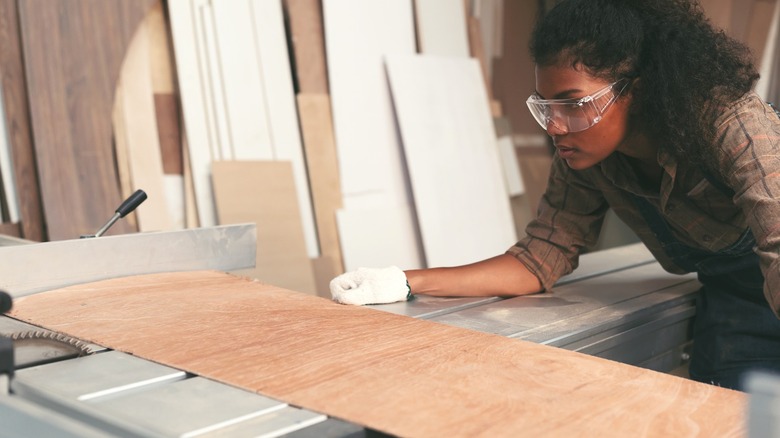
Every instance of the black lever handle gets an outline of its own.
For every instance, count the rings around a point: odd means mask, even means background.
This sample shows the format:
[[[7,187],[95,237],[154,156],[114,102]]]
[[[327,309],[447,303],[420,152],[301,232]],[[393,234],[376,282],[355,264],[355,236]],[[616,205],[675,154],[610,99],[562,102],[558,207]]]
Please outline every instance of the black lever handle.
[[[142,190],[140,189],[135,192],[122,203],[115,211],[122,218],[133,211],[142,203],[147,199],[147,194]]]
[[[12,307],[12,297],[7,292],[0,290],[0,314],[8,312]]]
[[[143,190],[139,189],[125,200],[115,211],[115,213],[111,219],[99,230],[95,234],[89,235],[81,235],[80,238],[92,238],[101,236],[120,218],[124,217],[128,214],[133,211],[143,202],[147,199],[147,195]]]

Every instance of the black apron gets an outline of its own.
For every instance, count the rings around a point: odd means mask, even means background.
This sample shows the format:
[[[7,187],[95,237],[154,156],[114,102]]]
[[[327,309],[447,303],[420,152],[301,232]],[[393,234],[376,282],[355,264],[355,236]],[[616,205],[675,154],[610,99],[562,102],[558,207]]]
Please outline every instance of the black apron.
[[[697,296],[693,332],[693,345],[689,373],[694,380],[734,389],[741,389],[744,374],[751,370],[765,370],[780,372],[780,322],[767,302],[763,293],[764,278],[759,266],[759,259],[753,250],[755,240],[750,230],[746,231],[736,243],[716,253],[688,246],[676,239],[660,212],[645,197],[635,196],[636,203],[642,215],[662,246],[666,254],[680,267],[690,272],[697,272],[702,287]]]

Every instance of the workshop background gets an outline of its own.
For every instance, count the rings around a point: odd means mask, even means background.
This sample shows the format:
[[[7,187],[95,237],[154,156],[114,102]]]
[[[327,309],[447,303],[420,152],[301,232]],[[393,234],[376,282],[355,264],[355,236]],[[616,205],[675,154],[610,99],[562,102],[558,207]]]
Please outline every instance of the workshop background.
[[[0,233],[35,241],[74,239],[97,230],[128,195],[141,188],[150,196],[133,214],[116,223],[108,234],[172,230],[249,222],[257,224],[257,267],[238,272],[287,289],[328,296],[327,283],[336,274],[362,266],[396,265],[404,269],[463,264],[502,253],[522,234],[544,189],[551,152],[546,135],[531,118],[524,101],[534,88],[534,72],[526,47],[536,17],[553,6],[552,0],[0,0]],[[750,46],[763,76],[756,89],[766,100],[780,102],[780,3],[776,0],[702,0],[702,6],[715,24]],[[631,232],[611,214],[598,249],[637,241]]]

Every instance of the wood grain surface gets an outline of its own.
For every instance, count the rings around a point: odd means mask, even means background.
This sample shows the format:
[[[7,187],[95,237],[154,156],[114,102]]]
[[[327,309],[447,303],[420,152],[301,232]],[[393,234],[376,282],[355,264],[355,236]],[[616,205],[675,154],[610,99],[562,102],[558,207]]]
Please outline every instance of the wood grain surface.
[[[112,145],[111,110],[120,68],[128,43],[153,0],[117,1],[89,0],[20,0],[19,9],[33,135],[40,178],[40,186],[50,240],[77,238],[81,234],[93,232],[103,225],[122,201],[113,160]],[[131,231],[126,222],[120,221],[108,232],[114,234]]]
[[[16,318],[187,371],[258,392],[300,406],[400,436],[720,436],[744,436],[746,394],[577,353],[359,307],[339,305],[327,300],[211,271],[127,277],[80,285],[17,299],[12,315]]]

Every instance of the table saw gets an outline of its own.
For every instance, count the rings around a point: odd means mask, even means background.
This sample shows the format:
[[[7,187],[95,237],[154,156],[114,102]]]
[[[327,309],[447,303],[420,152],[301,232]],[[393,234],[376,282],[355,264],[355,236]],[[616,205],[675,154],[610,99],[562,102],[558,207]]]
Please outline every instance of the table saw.
[[[0,435],[19,436],[336,436],[364,436],[373,432],[363,427],[140,358],[75,339],[60,339],[57,334],[2,316],[0,320],[0,334],[16,337],[16,370],[10,381],[10,394],[0,397]],[[440,298],[421,296],[410,302],[371,306],[378,310],[567,349],[661,371],[671,371],[686,362],[685,350],[690,341],[689,324],[694,311],[693,298],[699,286],[694,277],[666,274],[640,244],[584,255],[579,270],[557,283],[554,293],[514,298]],[[244,225],[163,233],[155,233],[36,244],[17,241],[0,244],[0,257],[20,262],[0,266],[0,287],[19,297],[72,284],[142,273],[210,269],[229,271],[252,266],[255,256],[254,227]]]

